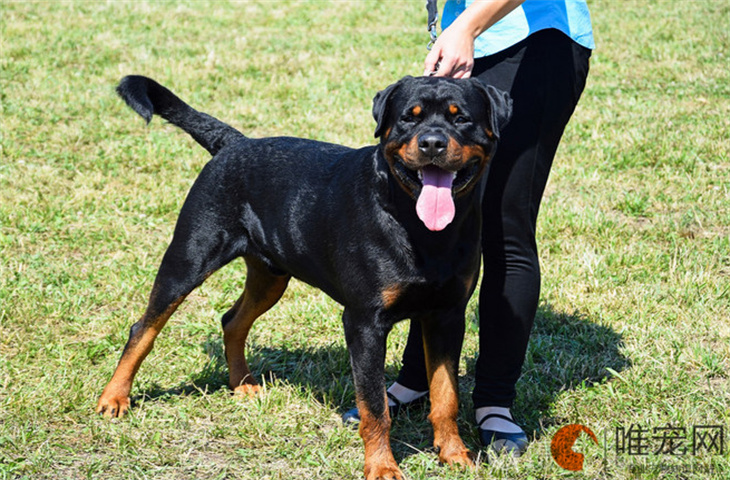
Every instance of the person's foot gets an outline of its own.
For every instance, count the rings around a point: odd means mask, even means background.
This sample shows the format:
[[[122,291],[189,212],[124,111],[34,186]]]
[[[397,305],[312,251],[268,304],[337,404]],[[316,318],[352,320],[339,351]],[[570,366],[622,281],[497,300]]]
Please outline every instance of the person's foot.
[[[529,442],[526,434],[518,424],[516,424],[509,409],[504,407],[481,407],[476,410],[475,414],[477,422],[479,434],[481,441],[484,446],[497,452],[501,452],[510,454],[514,456],[520,456],[527,448]]]
[[[396,382],[389,387],[387,392],[389,412],[392,419],[396,417],[402,408],[411,408],[423,405],[427,397],[428,391],[415,391],[401,385]],[[356,407],[349,410],[342,415],[343,423],[355,425],[360,422],[359,409]]]

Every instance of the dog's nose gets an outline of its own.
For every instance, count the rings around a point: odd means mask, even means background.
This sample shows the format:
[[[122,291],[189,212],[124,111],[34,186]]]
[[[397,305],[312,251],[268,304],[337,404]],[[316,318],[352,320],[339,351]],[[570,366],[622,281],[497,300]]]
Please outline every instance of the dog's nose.
[[[430,157],[434,157],[443,153],[447,148],[448,144],[448,140],[446,136],[440,133],[427,133],[419,137],[418,142],[418,147],[421,153]]]

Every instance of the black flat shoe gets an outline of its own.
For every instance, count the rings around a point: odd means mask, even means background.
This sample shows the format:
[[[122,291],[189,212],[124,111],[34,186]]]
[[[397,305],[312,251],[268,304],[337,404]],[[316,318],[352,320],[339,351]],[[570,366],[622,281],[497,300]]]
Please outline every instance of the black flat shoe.
[[[496,414],[487,414],[479,423],[477,427],[479,432],[480,440],[484,446],[498,453],[506,453],[518,457],[524,453],[528,446],[529,442],[527,436],[524,432],[512,433],[501,432],[493,430],[482,429],[481,426],[485,421],[491,418],[499,418],[508,421],[513,424],[517,425],[513,419],[504,415]]]
[[[401,402],[393,395],[389,392],[387,392],[387,397],[396,404],[388,406],[391,419],[396,417],[400,413],[401,409],[406,410],[422,407],[424,406],[428,395],[426,394],[410,402],[405,403]],[[347,425],[356,425],[361,421],[358,408],[356,407],[349,410],[342,415],[343,423]]]

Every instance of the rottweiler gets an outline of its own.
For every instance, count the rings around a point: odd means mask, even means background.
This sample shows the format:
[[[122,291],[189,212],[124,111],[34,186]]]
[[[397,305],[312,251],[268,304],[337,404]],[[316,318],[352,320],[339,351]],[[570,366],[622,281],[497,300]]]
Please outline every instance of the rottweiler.
[[[475,79],[458,80],[428,77],[406,77],[378,92],[372,104],[379,144],[358,149],[306,139],[286,137],[251,139],[228,125],[187,105],[167,88],[144,76],[127,76],[116,89],[130,107],[149,122],[155,113],[188,133],[213,156],[200,173],[182,206],[172,239],[159,267],[145,313],[132,327],[117,368],[98,401],[97,412],[114,418],[128,411],[133,379],[163,326],[183,300],[212,273],[240,256],[246,261],[247,273],[244,292],[222,319],[230,389],[239,394],[252,394],[259,389],[245,358],[245,341],[254,321],[280,299],[292,276],[320,289],[344,306],[343,321],[361,419],[359,431],[365,446],[365,476],[369,479],[402,479],[390,447],[390,420],[385,391],[384,364],[387,335],[395,323],[404,319],[421,322],[425,348],[435,446],[442,463],[473,465],[472,457],[459,436],[456,422],[458,403],[457,371],[465,327],[465,308],[477,282],[480,265],[481,205],[489,162],[497,146],[500,131],[512,112],[509,95]]]

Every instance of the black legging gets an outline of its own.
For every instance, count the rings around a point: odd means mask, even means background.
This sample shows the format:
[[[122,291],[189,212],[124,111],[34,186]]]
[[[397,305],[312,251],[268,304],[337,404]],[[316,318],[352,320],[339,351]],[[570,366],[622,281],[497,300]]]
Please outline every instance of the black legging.
[[[496,87],[509,92],[513,99],[513,117],[502,133],[497,152],[491,163],[483,205],[483,228],[482,251],[484,270],[479,297],[480,351],[476,364],[473,398],[474,407],[492,406],[511,407],[516,395],[515,385],[520,375],[539,300],[540,286],[540,270],[535,235],[538,210],[553,160],[565,127],[576,106],[585,85],[591,51],[577,44],[559,30],[543,30],[502,52],[476,60],[472,75]],[[398,381],[403,386],[419,391],[428,390],[420,324],[412,321]]]

